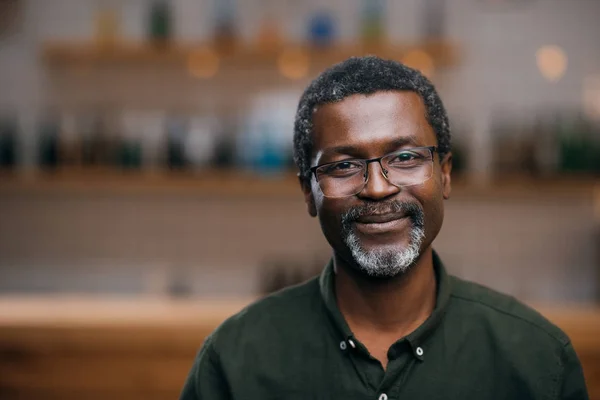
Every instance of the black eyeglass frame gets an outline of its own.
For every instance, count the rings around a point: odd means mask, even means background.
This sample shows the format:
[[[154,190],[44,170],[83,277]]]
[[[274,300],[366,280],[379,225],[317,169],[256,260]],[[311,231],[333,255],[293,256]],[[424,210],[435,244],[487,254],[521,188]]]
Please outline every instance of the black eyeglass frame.
[[[381,162],[381,160],[387,157],[409,151],[428,149],[431,155],[431,161],[434,162],[434,154],[437,153],[439,154],[439,148],[436,146],[421,146],[419,147],[407,148],[392,152],[379,157],[368,159],[359,159],[357,158],[341,160],[322,164],[309,168],[310,173],[315,176],[315,180],[319,183],[319,178],[317,174],[317,169],[326,166],[336,164],[342,162],[359,162],[364,163],[365,168],[364,179],[365,185],[368,181],[368,165],[374,162],[378,162],[380,166],[384,176],[389,183],[388,173],[387,169],[384,168]],[[399,186],[394,184],[390,182],[393,186]],[[345,197],[352,195],[342,196]]]

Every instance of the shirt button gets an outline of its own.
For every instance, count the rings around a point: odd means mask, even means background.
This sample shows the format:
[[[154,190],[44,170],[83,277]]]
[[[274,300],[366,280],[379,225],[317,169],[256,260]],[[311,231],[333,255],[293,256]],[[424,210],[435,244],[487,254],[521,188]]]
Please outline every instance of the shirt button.
[[[347,346],[345,341],[341,341],[339,347],[340,345],[340,349],[342,350],[346,350]]]
[[[387,394],[383,393],[379,396],[379,400],[388,400],[388,398]]]
[[[351,340],[348,340],[348,342],[353,349],[357,347],[356,346],[355,343]]]
[[[417,347],[416,352],[417,355],[419,356],[423,356],[424,352],[422,348],[421,347]]]

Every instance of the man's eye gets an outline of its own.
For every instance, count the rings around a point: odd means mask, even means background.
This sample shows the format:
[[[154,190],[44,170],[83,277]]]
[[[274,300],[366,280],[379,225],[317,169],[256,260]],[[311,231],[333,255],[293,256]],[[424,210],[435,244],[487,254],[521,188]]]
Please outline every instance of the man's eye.
[[[354,162],[347,161],[349,162],[340,162],[333,164],[326,167],[324,172],[327,174],[333,174],[350,173],[359,171],[361,168],[361,164]]]
[[[400,153],[395,156],[391,161],[393,163],[401,163],[412,162],[416,160],[418,160],[422,158],[422,156],[416,153],[410,152],[403,152],[405,153]]]
[[[347,162],[342,162],[335,164],[331,167],[336,170],[349,170],[355,168],[357,168],[357,165],[355,163]]]

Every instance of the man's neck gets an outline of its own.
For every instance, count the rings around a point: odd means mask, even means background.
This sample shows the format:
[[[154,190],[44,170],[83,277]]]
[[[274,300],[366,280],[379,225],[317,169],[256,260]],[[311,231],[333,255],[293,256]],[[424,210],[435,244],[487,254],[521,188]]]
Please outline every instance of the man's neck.
[[[430,316],[436,304],[436,280],[433,265],[432,250],[430,246],[424,252],[415,265],[405,274],[396,278],[387,280],[375,280],[369,279],[355,272],[338,257],[334,257],[335,275],[335,289],[338,306],[342,314],[353,331],[364,331],[394,336],[398,339],[411,333],[417,328]]]

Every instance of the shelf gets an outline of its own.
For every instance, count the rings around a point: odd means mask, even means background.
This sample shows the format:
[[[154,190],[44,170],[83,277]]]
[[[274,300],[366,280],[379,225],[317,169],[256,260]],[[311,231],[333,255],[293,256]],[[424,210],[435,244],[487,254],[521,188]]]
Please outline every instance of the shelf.
[[[94,168],[92,169],[60,169],[52,172],[32,171],[25,173],[0,173],[0,195],[10,193],[29,194],[121,194],[126,195],[147,194],[186,195],[197,195],[209,197],[279,197],[297,197],[301,195],[296,175],[292,171],[269,175],[259,175],[255,173],[227,170],[203,170],[195,172],[163,171],[122,171],[104,168]]]
[[[191,195],[207,197],[236,198],[285,198],[300,201],[302,197],[296,174],[290,171],[271,175],[260,175],[256,173],[234,170],[218,170],[210,169],[193,172],[146,171],[121,171],[103,168],[94,169],[66,169],[49,172],[38,171],[12,173],[0,172],[0,195],[11,194],[111,194],[124,195],[147,194],[172,195]],[[474,185],[465,176],[453,176],[451,200],[536,200],[549,197],[593,201],[600,217],[600,179],[590,176],[559,176],[551,178],[537,179],[532,177],[511,175],[497,178],[487,184]]]
[[[442,40],[432,41],[404,45],[394,44],[354,45],[343,44],[320,48],[301,44],[290,44],[266,47],[242,45],[225,50],[209,44],[176,44],[160,46],[143,43],[120,42],[110,45],[97,45],[92,42],[49,42],[44,45],[42,51],[43,60],[49,65],[59,66],[80,65],[90,66],[139,64],[148,65],[160,65],[165,64],[186,65],[192,57],[196,57],[200,60],[216,55],[223,66],[270,66],[275,67],[282,54],[288,54],[308,60],[310,66],[326,66],[353,56],[375,54],[384,58],[400,60],[410,52],[417,50],[428,54],[436,67],[445,67],[455,65],[458,61],[458,47]]]

